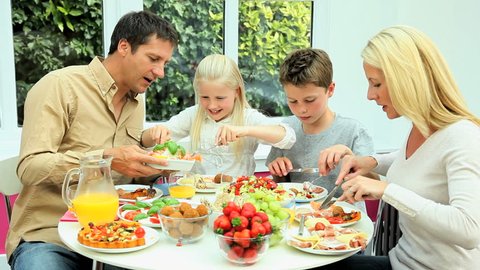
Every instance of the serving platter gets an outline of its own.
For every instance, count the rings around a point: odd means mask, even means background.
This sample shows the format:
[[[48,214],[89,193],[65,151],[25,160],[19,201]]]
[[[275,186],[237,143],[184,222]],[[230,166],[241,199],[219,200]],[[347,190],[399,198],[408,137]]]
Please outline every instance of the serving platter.
[[[120,198],[119,196],[119,201],[125,203],[134,202],[138,200],[140,201],[149,202],[154,201],[154,200],[163,196],[163,192],[160,188],[153,187],[153,188],[156,192],[155,196],[151,198],[145,197],[137,197],[137,199],[130,199]],[[133,192],[138,189],[142,189],[143,188],[148,190],[150,187],[147,185],[125,184],[127,185],[115,185],[115,190],[121,189],[125,190],[127,192]]]
[[[313,187],[317,187],[322,189],[322,192],[318,193],[310,193],[312,197],[311,198],[307,198],[304,190],[303,189],[304,184],[302,183],[293,183],[285,182],[283,183],[279,183],[279,185],[282,185],[286,190],[290,190],[295,189],[298,191],[300,191],[298,195],[297,193],[295,197],[295,202],[302,203],[303,203],[320,200],[327,196],[328,192],[326,189],[320,186],[312,185]]]

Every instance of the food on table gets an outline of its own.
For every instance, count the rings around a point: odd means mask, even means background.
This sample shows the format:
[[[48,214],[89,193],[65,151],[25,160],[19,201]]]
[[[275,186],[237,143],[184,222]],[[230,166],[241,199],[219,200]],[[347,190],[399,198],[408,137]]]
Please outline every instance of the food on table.
[[[215,219],[213,229],[217,236],[217,240],[225,258],[235,263],[242,264],[252,264],[259,260],[262,254],[268,249],[270,237],[272,233],[272,226],[266,213],[257,210],[254,205],[250,203],[246,203],[240,206],[233,202],[228,202],[222,211],[222,214]]]
[[[80,243],[84,245],[96,248],[107,248],[111,249],[124,248],[130,248],[145,245],[145,231],[138,222],[115,221],[99,225],[95,225],[91,222],[88,227],[84,227],[78,232],[77,238]]]
[[[324,192],[325,189],[319,186],[314,185],[309,182],[304,182],[301,190],[294,188],[289,188],[289,190],[293,192],[295,195],[296,199],[300,199],[307,200],[312,199],[317,197]]]
[[[292,239],[286,242],[289,245],[304,249],[308,248],[316,250],[346,250],[359,248],[364,249],[366,248],[368,236],[364,233],[350,228],[337,227],[329,223],[327,219],[323,218],[313,218],[305,221],[305,227],[308,232],[301,236],[297,234],[292,235]]]
[[[233,178],[232,176],[226,174],[218,173],[220,174],[216,174],[214,178],[214,183],[221,184],[219,183],[226,182],[232,182]]]
[[[321,203],[312,201],[310,204],[313,210],[309,216],[319,217],[323,217],[328,220],[332,224],[346,224],[355,222],[361,219],[361,211],[356,211],[352,209],[349,213],[346,213],[342,207],[338,205],[334,204],[329,207],[330,208],[324,209],[320,209]]]
[[[156,190],[152,188],[151,189],[143,188],[138,188],[134,191],[130,192],[118,187],[117,192],[118,194],[120,199],[124,199],[135,200],[138,198],[147,198],[149,199],[155,197],[156,193]]]
[[[193,154],[187,153],[184,147],[180,145],[173,141],[167,141],[166,143],[160,144],[155,145],[153,149],[149,154],[154,157],[162,159],[186,160],[192,160],[201,161],[202,159],[201,154]]]
[[[180,203],[177,199],[166,197],[154,200],[150,203],[139,201],[137,201],[133,204],[126,204],[120,207],[118,215],[121,219],[132,221],[137,221],[142,224],[147,226],[156,225],[160,226],[160,222],[158,214],[159,210],[161,212],[168,211],[168,209],[171,209],[171,205],[177,205]]]
[[[184,243],[193,242],[202,238],[205,233],[205,229],[208,223],[208,219],[212,211],[209,208],[202,204],[197,204],[185,202],[181,202],[179,205],[171,206],[172,209],[160,213],[160,219],[163,231],[168,238],[178,241],[177,245],[181,245]]]

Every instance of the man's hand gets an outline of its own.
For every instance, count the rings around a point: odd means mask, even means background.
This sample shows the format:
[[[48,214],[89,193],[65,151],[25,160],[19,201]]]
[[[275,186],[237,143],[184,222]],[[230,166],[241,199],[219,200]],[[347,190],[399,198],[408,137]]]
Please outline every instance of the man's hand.
[[[150,156],[147,151],[143,149],[136,145],[131,145],[127,146],[123,146],[115,148],[107,149],[104,151],[104,155],[109,155],[113,156],[111,167],[114,170],[126,176],[133,177],[144,177],[157,174],[161,174],[163,170],[156,169],[150,166],[146,165],[148,163],[161,165],[164,166],[169,165],[167,161]]]

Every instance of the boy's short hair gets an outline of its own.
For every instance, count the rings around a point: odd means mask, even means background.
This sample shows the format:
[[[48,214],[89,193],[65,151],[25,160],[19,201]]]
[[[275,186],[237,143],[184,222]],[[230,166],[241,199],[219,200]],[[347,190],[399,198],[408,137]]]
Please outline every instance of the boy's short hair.
[[[291,84],[297,86],[303,86],[311,83],[317,86],[327,88],[332,83],[333,75],[333,70],[331,61],[327,53],[320,49],[307,48],[303,49],[299,49],[292,52],[287,56],[282,64],[281,63],[279,78],[282,85]]]

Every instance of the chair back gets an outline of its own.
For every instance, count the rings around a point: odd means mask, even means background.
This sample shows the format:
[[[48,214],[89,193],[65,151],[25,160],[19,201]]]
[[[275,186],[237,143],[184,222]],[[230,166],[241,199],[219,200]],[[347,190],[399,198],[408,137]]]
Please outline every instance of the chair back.
[[[8,218],[10,221],[12,207],[11,206],[9,196],[20,193],[23,186],[17,176],[16,171],[18,159],[18,156],[9,158],[0,161],[0,191],[4,196],[6,206],[7,210]]]
[[[399,239],[402,235],[398,222],[399,215],[397,210],[393,207],[385,202],[381,201],[375,225],[375,230],[373,238],[373,248],[372,253],[376,256],[386,256],[391,249],[396,246]]]

